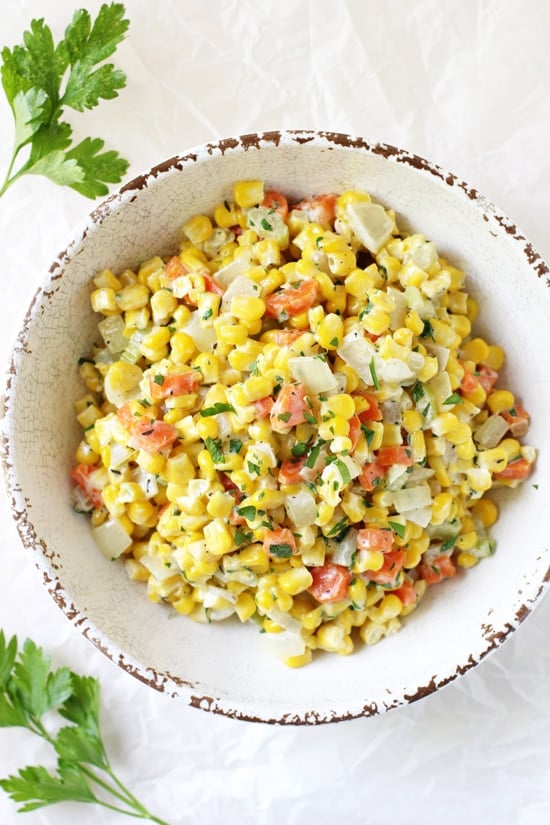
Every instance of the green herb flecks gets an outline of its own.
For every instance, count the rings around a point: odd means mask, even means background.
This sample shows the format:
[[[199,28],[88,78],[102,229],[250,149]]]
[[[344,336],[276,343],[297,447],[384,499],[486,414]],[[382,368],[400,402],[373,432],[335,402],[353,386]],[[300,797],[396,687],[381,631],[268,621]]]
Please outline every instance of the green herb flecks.
[[[373,384],[376,390],[379,390],[380,386],[376,371],[374,356],[370,360],[369,365],[369,369]]]
[[[291,545],[285,543],[275,544],[269,544],[269,551],[270,555],[276,558],[285,559],[291,557],[293,552]]]
[[[126,75],[107,60],[124,38],[129,25],[123,3],[102,4],[95,20],[91,19],[89,11],[78,9],[66,29],[64,38],[55,45],[51,30],[42,19],[34,19],[23,36],[23,45],[3,48],[1,72],[2,85],[14,118],[14,145],[4,182],[0,188],[1,197],[17,179],[26,174],[44,175],[58,185],[65,185],[92,199],[107,194],[108,184],[119,182],[130,164],[115,151],[102,151],[105,145],[103,139],[86,137],[76,145],[72,144],[72,127],[62,119],[65,107],[80,112],[95,108],[101,100],[113,99],[126,84]]]
[[[221,439],[214,439],[209,436],[205,440],[205,445],[213,460],[214,464],[223,464],[225,459]]]
[[[217,415],[224,412],[235,412],[235,408],[230,404],[222,402],[215,402],[212,406],[204,408],[200,411],[200,417],[209,417]]]

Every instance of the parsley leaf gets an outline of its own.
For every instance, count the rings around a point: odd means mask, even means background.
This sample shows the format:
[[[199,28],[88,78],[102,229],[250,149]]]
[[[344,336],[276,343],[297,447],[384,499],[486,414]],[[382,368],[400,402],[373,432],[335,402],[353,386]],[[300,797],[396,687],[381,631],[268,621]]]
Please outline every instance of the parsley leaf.
[[[221,439],[214,439],[209,436],[205,440],[205,445],[212,458],[214,464],[219,464],[224,462],[224,456]]]
[[[164,821],[148,812],[114,773],[102,740],[99,721],[100,687],[96,679],[79,675],[64,667],[55,670],[50,667],[50,658],[31,640],[27,640],[20,651],[15,636],[8,643],[0,630],[0,727],[23,726],[43,739],[54,748],[57,758],[57,768],[51,771],[43,766],[30,766],[20,769],[16,774],[0,779],[0,787],[19,805],[18,812],[28,812],[56,803],[66,801],[98,804],[112,811],[165,825]],[[71,723],[59,729],[54,737],[42,722],[43,715],[54,711]],[[102,799],[96,795],[95,787],[103,788]]]
[[[231,412],[235,412],[235,408],[231,404],[222,402],[216,402],[211,406],[200,410],[200,417],[208,417],[216,415],[227,411]]]
[[[90,199],[107,194],[107,184],[119,182],[130,164],[115,151],[103,151],[104,141],[99,138],[86,138],[71,148],[72,127],[61,119],[66,106],[79,112],[96,107],[102,99],[114,99],[126,83],[126,76],[112,64],[104,62],[115,50],[125,35],[129,25],[123,3],[102,4],[94,22],[88,11],[81,9],[75,12],[62,40],[55,45],[51,31],[42,18],[33,20],[23,36],[23,45],[2,48],[1,80],[14,120],[14,148],[4,182],[0,187],[0,197],[22,174],[39,174],[47,177],[55,183],[69,186]],[[23,162],[16,170],[16,162],[20,158]]]

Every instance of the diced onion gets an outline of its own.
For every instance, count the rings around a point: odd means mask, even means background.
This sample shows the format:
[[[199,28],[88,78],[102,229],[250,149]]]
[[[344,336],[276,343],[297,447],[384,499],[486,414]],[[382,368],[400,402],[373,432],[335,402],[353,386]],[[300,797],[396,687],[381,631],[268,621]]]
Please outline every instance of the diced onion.
[[[116,559],[121,556],[132,544],[132,540],[123,526],[117,519],[109,519],[91,530],[94,541],[103,555],[108,560]]]
[[[227,289],[235,279],[246,274],[252,266],[250,258],[246,255],[239,255],[227,264],[216,271],[215,276],[215,280],[222,288]]]
[[[338,381],[332,372],[327,362],[317,357],[311,356],[302,356],[289,359],[288,363],[290,371],[293,377],[304,384],[308,392],[315,394],[331,391],[338,387]]]
[[[425,483],[395,491],[393,493],[393,499],[396,510],[401,513],[408,512],[430,506],[432,501],[431,492],[429,485]]]
[[[351,527],[347,532],[345,536],[340,542],[330,541],[328,545],[329,551],[332,547],[332,554],[331,559],[334,564],[338,564],[346,567],[350,567],[353,561],[353,556],[357,549],[357,530]]]
[[[122,315],[113,315],[105,318],[98,323],[98,328],[109,351],[113,354],[117,354],[125,350],[128,344],[128,339],[123,333],[125,328],[125,324]]]
[[[285,506],[288,517],[298,529],[311,525],[315,520],[317,513],[317,507],[315,499],[311,492],[304,486],[295,493],[286,496]]]
[[[342,343],[337,350],[338,355],[353,369],[365,383],[372,386],[374,382],[371,366],[374,362],[373,359],[377,358],[376,350],[374,346],[365,336],[360,327],[355,327],[343,337]]]
[[[381,205],[366,201],[348,203],[346,210],[347,218],[353,232],[361,242],[372,254],[376,254],[379,250],[390,238],[395,224]]]
[[[202,352],[211,352],[217,341],[217,337],[216,330],[212,327],[205,327],[201,324],[199,311],[196,311],[191,314],[191,318],[183,329],[193,340],[198,350]]]
[[[496,447],[504,436],[508,429],[509,425],[502,416],[495,414],[488,417],[486,421],[479,427],[475,431],[473,437],[475,441],[480,446],[484,448],[489,449]]]
[[[260,288],[255,282],[243,275],[238,275],[231,283],[226,290],[222,298],[221,307],[221,312],[231,312],[231,304],[233,297],[258,297],[260,293]]]

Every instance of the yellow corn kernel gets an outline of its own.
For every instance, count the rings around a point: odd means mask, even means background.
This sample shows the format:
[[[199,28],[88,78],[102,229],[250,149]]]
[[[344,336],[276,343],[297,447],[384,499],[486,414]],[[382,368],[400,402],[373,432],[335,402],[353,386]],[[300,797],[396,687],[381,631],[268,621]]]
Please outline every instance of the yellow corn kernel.
[[[221,556],[230,551],[233,547],[233,537],[228,527],[221,518],[215,518],[203,527],[204,536],[209,552],[216,556]]]
[[[196,609],[196,604],[193,598],[192,594],[185,594],[178,599],[172,602],[172,605],[177,612],[183,615],[189,615]]]
[[[238,553],[238,559],[243,568],[248,568],[260,575],[267,572],[270,566],[270,562],[268,557],[261,544],[255,543],[249,545]]]
[[[222,343],[234,346],[240,346],[244,345],[248,337],[248,330],[246,326],[242,324],[231,324],[223,323],[216,324],[216,321],[214,325],[218,339]]]
[[[120,281],[111,270],[106,269],[97,273],[93,280],[94,285],[98,288],[110,288],[116,292],[120,289],[122,285]]]
[[[434,455],[429,457],[429,464],[434,471],[437,479],[443,487],[447,487],[451,486],[451,481],[443,460],[440,456]]]
[[[423,429],[424,423],[424,418],[419,411],[410,409],[412,410],[405,410],[402,415],[403,428],[409,433],[416,432]]]
[[[82,440],[79,444],[76,451],[75,456],[77,463],[91,465],[97,463],[99,459],[99,454],[93,449],[88,441]]]
[[[201,476],[205,479],[212,481],[216,479],[217,475],[212,457],[206,449],[200,451],[197,457],[197,462],[200,470]]]
[[[473,531],[464,532],[460,535],[458,537],[455,545],[458,549],[467,551],[473,549],[477,545],[478,541],[478,535],[476,531],[472,530]]]
[[[334,417],[320,423],[318,431],[319,437],[325,441],[329,441],[336,437],[346,437],[349,433],[349,422],[341,416],[334,416]]]
[[[264,180],[244,180],[235,183],[233,189],[233,196],[237,205],[243,208],[250,208],[256,205],[261,204],[264,199]]]
[[[99,312],[106,315],[116,314],[119,310],[114,289],[107,287],[103,287],[92,292],[90,298],[92,308],[94,312]]]
[[[198,368],[202,375],[202,382],[206,384],[216,384],[219,379],[219,365],[218,358],[213,354],[204,352],[198,354],[191,363],[194,368]]]
[[[344,332],[343,322],[340,316],[333,313],[328,313],[318,325],[315,331],[315,338],[323,348],[330,350],[334,350],[341,345]]]
[[[126,286],[116,293],[116,301],[118,308],[122,311],[136,310],[146,306],[149,302],[150,294],[148,287],[142,284],[137,283]]]
[[[439,362],[435,356],[427,356],[425,359],[424,365],[422,366],[417,375],[419,381],[424,382],[428,381],[432,378],[438,373],[439,369]]]
[[[341,277],[348,276],[356,267],[356,257],[350,246],[344,242],[340,237],[322,244],[322,250],[327,255],[329,268],[332,274]]]
[[[208,216],[199,214],[194,216],[183,225],[183,231],[192,244],[200,244],[208,240],[211,236],[213,232],[213,227],[210,219]]]
[[[366,516],[367,512],[367,508],[364,503],[362,496],[349,490],[346,490],[341,505],[345,514],[353,524],[363,520]]]
[[[150,303],[153,323],[157,325],[162,325],[167,323],[178,306],[178,302],[174,295],[167,289],[160,289],[151,296]]]
[[[397,446],[402,444],[401,426],[398,424],[383,424],[383,429],[382,446]],[[372,441],[371,443],[371,449],[372,447]]]
[[[502,368],[505,358],[505,354],[502,348],[498,346],[494,345],[489,345],[488,349],[488,353],[485,358],[484,361],[488,366],[498,371]]]
[[[196,429],[201,439],[205,440],[208,438],[217,438],[219,433],[218,423],[214,416],[199,418],[196,423]]]
[[[439,436],[445,435],[456,428],[459,424],[459,420],[455,414],[450,412],[445,412],[439,414],[433,418],[430,424],[430,427],[434,435]]]
[[[293,596],[306,590],[310,587],[313,581],[313,577],[309,571],[305,566],[301,565],[297,567],[294,567],[279,574],[278,579],[278,585],[284,592]]]
[[[414,335],[419,336],[423,332],[424,326],[424,322],[416,310],[410,310],[405,317],[405,325]]]
[[[242,321],[249,322],[259,321],[265,313],[266,305],[264,301],[260,298],[251,296],[234,296],[231,300],[231,314]]]
[[[242,623],[245,622],[253,616],[256,611],[256,603],[253,596],[250,592],[242,592],[238,597],[235,606],[235,612]]]
[[[127,513],[129,517],[134,524],[141,525],[153,526],[154,522],[153,519],[156,519],[157,510],[150,501],[143,500],[130,502],[127,508]]]
[[[459,567],[464,568],[470,568],[474,566],[478,563],[479,559],[473,554],[466,551],[461,551],[458,555],[456,560]]]
[[[171,334],[167,327],[158,327],[144,337],[139,347],[141,354],[151,361],[159,361],[166,357],[168,353],[167,345],[170,340]]]
[[[214,209],[214,222],[220,227],[225,228],[229,228],[236,225],[240,225],[242,218],[242,213],[240,209],[236,204],[225,201],[225,202],[218,204]]]
[[[384,563],[384,555],[381,551],[365,550],[357,550],[355,562],[352,569],[356,573],[361,573],[367,570],[374,571],[380,570]],[[371,513],[369,509],[369,521],[371,521]]]
[[[485,450],[478,452],[478,466],[488,470],[492,473],[502,472],[505,468],[508,463],[508,455],[506,449],[500,446],[494,448]]]
[[[467,316],[459,314],[451,314],[449,317],[449,321],[453,330],[462,339],[467,338],[471,331],[471,323]]]
[[[137,464],[143,469],[150,473],[155,474],[160,473],[163,471],[165,463],[165,457],[160,454],[150,454],[143,450],[140,450],[136,459]]]
[[[321,411],[323,416],[329,411],[344,419],[350,419],[355,413],[355,400],[351,395],[342,393],[330,397],[322,403]]]
[[[453,507],[454,499],[451,493],[447,492],[442,492],[435,496],[432,502],[432,514],[430,520],[431,524],[437,525],[449,520]]]
[[[403,604],[397,595],[391,593],[383,597],[383,598],[379,604],[369,609],[368,614],[370,620],[377,623],[385,623],[398,616],[399,616],[402,610]]]
[[[374,335],[381,335],[388,331],[391,319],[389,315],[382,309],[379,307],[375,306],[372,310],[364,315],[361,320],[363,327],[370,333]]]
[[[507,390],[495,390],[488,395],[487,404],[492,413],[499,413],[514,407],[515,401],[513,393]]]
[[[234,498],[228,494],[222,491],[217,491],[212,494],[209,500],[206,508],[209,515],[215,518],[227,518],[230,514],[234,505]]]
[[[404,562],[404,567],[407,569],[411,569],[417,566],[420,562],[422,555],[428,547],[430,540],[428,535],[416,539],[412,539],[406,549],[406,554]]]
[[[76,419],[83,429],[87,429],[93,425],[95,421],[102,417],[100,410],[93,404],[89,404],[83,411],[76,416]]]
[[[475,454],[475,446],[472,437],[472,432],[469,426],[466,422],[458,422],[460,423],[446,435],[447,440],[452,444],[456,445],[457,457],[465,459],[471,459]]]
[[[474,338],[462,345],[461,350],[461,359],[474,362],[475,364],[484,363],[489,355],[489,347],[483,339],[479,338]]]
[[[242,385],[247,404],[264,398],[273,392],[273,384],[270,378],[263,376],[251,376]]]
[[[329,652],[341,652],[347,648],[346,634],[343,627],[333,622],[319,626],[316,635],[318,647]]]
[[[311,663],[312,659],[312,651],[310,648],[306,648],[304,653],[289,657],[283,660],[285,664],[289,667],[294,668],[298,668],[306,665]]]
[[[348,593],[354,609],[361,610],[366,606],[367,596],[367,588],[363,579],[356,577],[351,582]]]
[[[498,507],[491,499],[485,498],[481,498],[474,502],[471,509],[473,516],[479,520],[486,528],[491,526],[498,520]]]
[[[178,454],[167,459],[164,468],[164,476],[167,482],[182,485],[195,477],[195,471],[192,463],[187,453],[182,451]]]

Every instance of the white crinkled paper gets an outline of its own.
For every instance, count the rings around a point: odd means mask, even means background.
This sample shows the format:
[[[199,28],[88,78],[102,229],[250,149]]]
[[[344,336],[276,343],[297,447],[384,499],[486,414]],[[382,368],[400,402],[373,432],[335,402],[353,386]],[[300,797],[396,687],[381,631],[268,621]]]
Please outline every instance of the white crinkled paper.
[[[198,143],[250,131],[283,128],[316,128],[347,132],[401,146],[441,164],[486,194],[517,223],[545,257],[550,259],[550,162],[547,149],[550,120],[550,7],[538,0],[418,0],[414,3],[311,0],[200,2],[126,0],[132,29],[114,59],[128,74],[128,85],[118,100],[104,103],[98,110],[71,118],[78,136],[99,135],[129,158],[133,174]],[[548,597],[504,646],[461,679],[431,697],[383,716],[315,728],[278,728],[229,720],[191,709],[144,686],[103,657],[73,628],[51,600],[20,544],[3,495],[0,505],[3,562],[0,580],[0,626],[8,633],[34,637],[58,664],[98,676],[102,684],[104,735],[115,769],[150,810],[174,824],[280,825],[331,825],[336,820],[354,825],[498,823],[502,825],[542,825],[550,821],[550,604]],[[42,179],[22,179],[0,202],[2,285],[0,344],[4,366],[22,316],[41,277],[91,203]],[[2,6],[1,44],[16,44],[32,17],[45,17],[58,38],[78,4],[95,12],[101,3],[24,0]],[[0,823],[101,825],[125,820],[98,809],[67,804],[18,817],[9,799],[0,791]],[[0,775],[51,759],[50,752],[23,730],[0,730]],[[0,168],[6,169],[11,145],[11,117],[8,105],[0,98]]]

